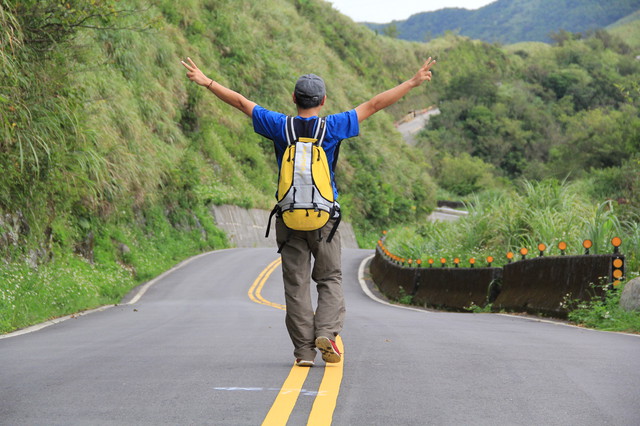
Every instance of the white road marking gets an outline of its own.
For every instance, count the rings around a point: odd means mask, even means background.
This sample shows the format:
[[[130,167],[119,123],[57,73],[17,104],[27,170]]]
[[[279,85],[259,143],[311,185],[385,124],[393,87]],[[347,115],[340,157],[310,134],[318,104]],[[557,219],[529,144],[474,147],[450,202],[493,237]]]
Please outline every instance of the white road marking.
[[[358,279],[361,287],[364,293],[373,300],[379,303],[397,308],[408,310],[416,311],[426,313],[432,313],[432,312],[417,308],[401,305],[393,304],[379,298],[371,292],[366,283],[364,277],[364,272],[367,262],[376,255],[371,255],[363,260],[359,266],[358,275]]]
[[[640,337],[640,334],[600,330],[583,327],[557,320],[542,318],[534,318],[525,316],[506,313],[486,313],[487,314],[514,318],[536,322],[565,326],[587,331],[591,331],[607,333],[612,333],[636,337]],[[433,311],[428,311],[407,306],[398,305],[390,303],[379,298],[372,293],[365,282],[364,276],[364,272],[367,262],[376,255],[371,255],[363,260],[359,266],[358,275],[358,279],[361,287],[364,293],[373,300],[379,303],[397,308],[405,309],[427,313],[433,313]]]
[[[35,332],[50,326],[63,322],[67,320],[94,313],[101,312],[116,306],[120,304],[115,304],[113,305],[107,305],[90,310],[83,311],[62,317],[53,319],[48,321],[18,330],[13,332],[0,335],[0,340],[18,336]],[[187,259],[143,285],[132,299],[132,300],[122,305],[132,305],[139,301],[141,297],[145,294],[148,289],[160,280],[175,271],[185,266],[192,261],[204,256],[232,249],[221,249],[200,254]]]

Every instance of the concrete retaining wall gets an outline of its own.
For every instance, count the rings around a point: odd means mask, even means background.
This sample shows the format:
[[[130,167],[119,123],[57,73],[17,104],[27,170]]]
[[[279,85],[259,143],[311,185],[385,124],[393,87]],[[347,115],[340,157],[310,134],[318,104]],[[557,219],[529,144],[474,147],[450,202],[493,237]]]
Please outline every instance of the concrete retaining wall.
[[[402,267],[392,262],[390,262],[383,256],[378,246],[374,257],[370,265],[370,272],[378,288],[388,297],[392,299],[398,299],[405,295],[413,295],[417,289],[417,285],[416,269],[406,267]]]
[[[275,230],[275,218],[272,222],[269,238],[265,237],[270,211],[258,209],[246,209],[236,206],[230,205],[214,206],[210,207],[210,210],[218,227],[225,232],[229,241],[232,246],[244,248],[261,247],[276,247]],[[353,229],[350,223],[343,221],[339,224],[342,246],[344,248],[358,248],[358,246]]]
[[[588,299],[598,292],[589,285],[611,282],[611,271],[612,255],[584,255],[580,256],[568,256],[538,257],[505,265],[503,284],[501,291],[494,304],[494,308],[520,312],[539,313],[561,317],[566,316],[566,311],[561,305],[567,295],[572,299]]]
[[[418,269],[419,281],[419,286],[413,300],[417,304],[440,308],[461,310],[474,304],[481,307],[486,306],[489,286],[493,280],[501,277],[503,271],[499,268],[446,268],[435,267]]]
[[[377,247],[375,256],[370,266],[370,272],[376,284],[384,294],[393,299],[397,299],[405,295],[412,295],[414,304],[453,310],[463,310],[471,305],[483,306],[487,303],[489,284],[502,276],[502,268],[452,268],[430,267],[412,267],[402,266],[388,260],[384,255],[381,249]]]

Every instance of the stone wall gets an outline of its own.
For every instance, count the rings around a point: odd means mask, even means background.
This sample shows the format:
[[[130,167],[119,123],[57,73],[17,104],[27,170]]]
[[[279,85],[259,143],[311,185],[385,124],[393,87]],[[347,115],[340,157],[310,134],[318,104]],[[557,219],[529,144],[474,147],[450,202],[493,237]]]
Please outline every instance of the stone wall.
[[[237,206],[229,205],[224,205],[220,206],[212,206],[210,210],[218,227],[225,232],[230,243],[234,247],[242,248],[265,247],[276,247],[275,232],[275,220],[272,221],[269,238],[265,238],[266,229],[269,219],[270,211],[258,209],[245,209]],[[343,220],[339,226],[343,248],[358,248],[358,246],[352,226]]]

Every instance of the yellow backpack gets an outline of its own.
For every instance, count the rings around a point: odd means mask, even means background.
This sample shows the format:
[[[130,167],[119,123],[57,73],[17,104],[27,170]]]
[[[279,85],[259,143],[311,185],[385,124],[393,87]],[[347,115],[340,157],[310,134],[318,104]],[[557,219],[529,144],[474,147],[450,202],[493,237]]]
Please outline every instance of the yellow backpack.
[[[338,205],[335,200],[331,178],[330,169],[325,152],[322,146],[326,132],[326,121],[324,117],[317,120],[313,137],[307,137],[297,136],[294,127],[294,118],[289,116],[286,122],[287,147],[282,159],[278,182],[277,203],[272,212],[269,221],[269,225],[274,214],[281,216],[284,223],[290,230],[309,231],[317,230],[325,226],[330,219],[334,217],[338,219],[327,239],[327,243],[331,241],[340,219]]]

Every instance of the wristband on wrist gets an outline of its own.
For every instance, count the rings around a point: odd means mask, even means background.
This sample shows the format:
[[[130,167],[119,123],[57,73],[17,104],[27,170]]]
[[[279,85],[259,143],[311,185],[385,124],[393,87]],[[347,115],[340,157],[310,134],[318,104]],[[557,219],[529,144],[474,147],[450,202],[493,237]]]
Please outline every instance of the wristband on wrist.
[[[207,89],[211,89],[210,88],[214,81],[212,78],[209,84],[208,83]]]

